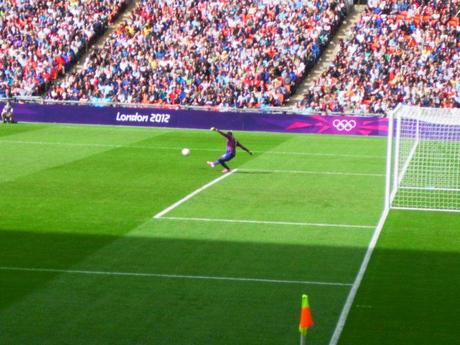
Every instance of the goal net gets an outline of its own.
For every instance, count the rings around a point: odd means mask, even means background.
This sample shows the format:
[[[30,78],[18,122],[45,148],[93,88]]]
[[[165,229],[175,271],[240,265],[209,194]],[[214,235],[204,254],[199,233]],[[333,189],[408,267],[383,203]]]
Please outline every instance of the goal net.
[[[402,106],[397,108],[390,117],[392,132],[389,136],[390,144],[387,159],[391,160],[391,167],[387,173],[391,173],[387,197],[390,208],[460,212],[460,109],[443,109]]]

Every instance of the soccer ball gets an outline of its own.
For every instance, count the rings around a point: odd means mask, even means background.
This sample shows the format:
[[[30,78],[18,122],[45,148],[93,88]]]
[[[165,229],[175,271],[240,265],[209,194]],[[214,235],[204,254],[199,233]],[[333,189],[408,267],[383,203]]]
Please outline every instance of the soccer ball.
[[[188,156],[190,153],[190,149],[186,148],[183,148],[181,152],[183,156]]]

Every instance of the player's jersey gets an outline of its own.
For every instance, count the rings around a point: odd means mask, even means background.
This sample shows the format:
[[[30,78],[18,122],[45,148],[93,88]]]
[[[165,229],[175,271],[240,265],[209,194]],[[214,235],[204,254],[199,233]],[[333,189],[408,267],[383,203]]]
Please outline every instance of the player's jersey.
[[[235,138],[232,136],[228,137],[227,138],[227,144],[226,153],[232,154],[233,156],[236,152],[236,146],[237,142]]]
[[[10,104],[6,104],[3,109],[1,113],[2,116],[11,116],[12,112],[12,106]]]

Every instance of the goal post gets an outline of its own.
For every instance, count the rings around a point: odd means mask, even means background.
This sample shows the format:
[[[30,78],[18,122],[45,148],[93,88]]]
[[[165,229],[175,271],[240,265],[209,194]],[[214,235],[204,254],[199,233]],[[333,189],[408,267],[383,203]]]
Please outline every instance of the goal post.
[[[386,206],[390,208],[403,209],[460,212],[460,109],[425,108],[399,105],[389,116],[389,127],[387,151],[387,171]]]

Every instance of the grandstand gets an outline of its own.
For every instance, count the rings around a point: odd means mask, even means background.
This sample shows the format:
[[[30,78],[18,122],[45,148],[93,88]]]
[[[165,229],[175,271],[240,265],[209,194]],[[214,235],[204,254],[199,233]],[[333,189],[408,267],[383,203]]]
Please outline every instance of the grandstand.
[[[275,3],[266,0],[250,1],[196,1],[182,0],[168,1],[148,0],[134,1],[134,9],[119,22],[113,22],[126,7],[125,0],[100,2],[74,2],[64,5],[59,2],[3,2],[0,9],[3,14],[0,24],[2,34],[0,96],[41,96],[52,100],[111,103],[249,108],[284,107],[316,63],[349,11],[349,2],[344,0],[284,1]],[[349,34],[349,38],[341,41],[339,52],[328,68],[305,93],[294,109],[303,112],[387,113],[400,102],[415,105],[441,107],[460,107],[458,31],[458,1],[406,1],[369,1],[368,7]],[[98,47],[94,48],[76,70],[70,68],[112,23],[114,29]]]

